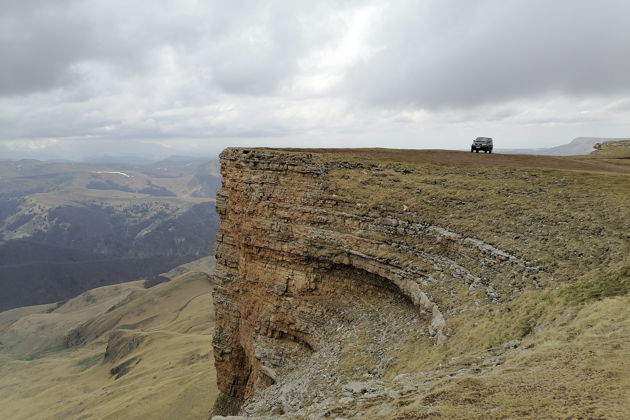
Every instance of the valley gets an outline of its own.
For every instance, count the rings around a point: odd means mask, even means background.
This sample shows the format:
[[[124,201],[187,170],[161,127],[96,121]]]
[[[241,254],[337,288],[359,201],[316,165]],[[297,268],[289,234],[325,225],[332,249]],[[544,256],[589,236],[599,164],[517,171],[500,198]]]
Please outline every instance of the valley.
[[[57,163],[28,160],[0,162],[0,284],[4,292],[0,297],[0,310],[21,306],[54,302],[66,299],[95,287],[155,276],[176,266],[210,254],[218,222],[214,208],[214,195],[221,182],[214,162],[174,159],[147,165]]]
[[[0,420],[630,420],[630,24],[630,0],[316,1],[0,1]]]
[[[186,267],[178,268],[182,273],[169,282],[146,289],[141,281],[106,286],[88,291],[64,303],[18,308],[0,313],[0,419],[141,419],[206,418],[216,395],[215,378],[210,344],[214,317],[211,296],[211,275],[214,263],[210,257],[194,263],[206,271],[187,271]]]

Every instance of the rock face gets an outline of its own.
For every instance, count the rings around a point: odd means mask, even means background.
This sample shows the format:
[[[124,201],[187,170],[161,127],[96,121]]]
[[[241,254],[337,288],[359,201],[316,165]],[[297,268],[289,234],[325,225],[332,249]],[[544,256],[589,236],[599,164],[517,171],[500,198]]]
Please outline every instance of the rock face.
[[[226,149],[221,155],[223,185],[217,197],[217,208],[221,218],[220,231],[217,237],[214,302],[216,310],[216,327],[213,341],[219,388],[224,395],[248,401],[243,410],[249,414],[280,414],[319,404],[329,395],[346,395],[349,399],[361,387],[371,392],[388,360],[388,350],[395,348],[402,334],[438,343],[449,339],[444,320],[472,306],[506,301],[526,288],[537,288],[547,280],[547,274],[533,264],[483,241],[422,221],[421,215],[406,206],[373,208],[357,196],[341,195],[330,174],[339,170],[379,172],[380,168],[364,166],[361,162],[322,158],[316,154],[266,150]],[[356,358],[366,358],[361,370]],[[329,376],[336,370],[347,374]],[[350,377],[356,382],[343,382]]]

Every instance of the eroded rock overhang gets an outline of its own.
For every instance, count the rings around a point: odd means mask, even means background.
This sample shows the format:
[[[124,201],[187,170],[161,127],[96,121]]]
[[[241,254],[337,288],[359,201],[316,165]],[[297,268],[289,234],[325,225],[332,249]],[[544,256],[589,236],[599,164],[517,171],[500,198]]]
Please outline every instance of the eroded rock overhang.
[[[213,343],[220,391],[227,395],[243,399],[275,382],[277,373],[264,361],[269,355],[261,355],[258,337],[292,341],[307,353],[318,350],[322,339],[318,326],[321,308],[306,297],[318,293],[324,273],[338,266],[350,267],[378,276],[393,285],[428,317],[427,333],[437,342],[447,339],[448,332],[444,330],[445,319],[471,305],[504,300],[526,287],[536,284],[539,272],[532,264],[482,241],[427,223],[411,208],[376,208],[365,211],[367,204],[357,197],[339,194],[329,175],[335,170],[352,171],[367,170],[361,162],[328,160],[318,154],[269,150],[229,148],[221,154],[223,185],[217,197],[217,208],[221,218],[220,232],[217,237],[215,287],[216,328]]]

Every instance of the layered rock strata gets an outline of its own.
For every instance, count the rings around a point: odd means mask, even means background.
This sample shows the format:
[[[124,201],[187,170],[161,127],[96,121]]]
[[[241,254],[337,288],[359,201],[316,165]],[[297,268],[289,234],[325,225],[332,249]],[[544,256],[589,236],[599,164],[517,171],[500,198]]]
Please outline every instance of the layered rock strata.
[[[482,241],[423,221],[422,215],[409,208],[366,208],[368,204],[354,196],[340,195],[329,175],[336,170],[366,170],[360,162],[322,159],[318,154],[270,150],[229,148],[221,154],[223,185],[217,197],[217,208],[221,218],[220,232],[217,237],[215,287],[216,328],[213,342],[219,389],[224,395],[243,400],[249,399],[258,391],[278,385],[311,358],[328,352],[337,363],[343,363],[344,346],[357,342],[357,326],[378,323],[379,315],[393,318],[366,341],[363,351],[370,360],[371,371],[363,374],[377,379],[379,367],[385,363],[383,348],[396,345],[396,337],[402,332],[389,328],[386,324],[440,342],[449,338],[444,326],[445,319],[472,306],[505,300],[527,287],[536,287],[545,280],[545,273],[531,263]],[[288,396],[284,394],[278,399],[278,407],[260,407],[260,411],[269,413],[296,410],[302,405],[316,403],[306,395]],[[339,393],[343,385],[334,379],[321,377],[319,383]],[[301,382],[308,389],[307,379],[292,378]]]

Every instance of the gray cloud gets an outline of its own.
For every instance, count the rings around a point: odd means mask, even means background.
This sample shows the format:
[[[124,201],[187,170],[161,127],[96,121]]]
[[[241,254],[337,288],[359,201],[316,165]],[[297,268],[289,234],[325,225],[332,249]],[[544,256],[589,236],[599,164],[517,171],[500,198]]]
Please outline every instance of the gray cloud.
[[[451,0],[428,2],[397,2],[374,30],[372,41],[379,49],[368,59],[357,64],[347,75],[346,91],[372,104],[414,106],[433,109],[451,106],[458,107],[559,93],[574,95],[606,94],[630,91],[630,26],[628,22],[630,3],[622,0],[593,1],[573,0],[507,2],[498,0],[464,2]]]
[[[19,94],[45,89],[62,84],[67,81],[69,63],[89,52],[84,36],[88,31],[87,25],[70,17],[62,15],[55,9],[43,2],[35,3],[36,8],[32,10],[26,7],[27,2],[5,1],[1,3],[2,11],[0,19],[0,49],[2,56],[0,63],[0,94]],[[60,7],[71,7],[71,2],[60,2]]]
[[[24,148],[36,152],[53,147],[62,152],[84,146],[95,151],[97,142],[106,145],[136,141],[136,151],[150,140],[160,142],[163,152],[206,142],[219,144],[264,144],[273,140],[285,145],[375,145],[409,147],[457,145],[460,137],[512,133],[513,143],[534,136],[551,145],[568,141],[575,135],[626,136],[629,129],[627,99],[630,88],[630,24],[630,2],[611,0],[500,1],[328,0],[317,1],[295,0],[261,2],[256,0],[168,1],[137,2],[118,0],[0,0],[0,144],[0,153],[23,141]]]
[[[297,61],[309,48],[300,20],[310,9],[298,6],[300,2],[279,2],[263,3],[252,0],[229,1],[223,0],[198,4],[185,2],[176,4],[168,1],[152,1],[149,8],[144,2],[62,0],[58,2],[24,2],[5,0],[0,5],[2,12],[0,36],[0,48],[4,56],[0,66],[0,94],[25,94],[54,88],[78,82],[82,76],[76,69],[77,64],[87,61],[96,61],[116,72],[150,72],[145,61],[154,51],[168,47],[173,48],[186,59],[190,76],[211,78],[217,88],[229,93],[265,94],[275,91],[282,81],[291,78],[295,71]]]
[[[260,94],[269,93],[275,91],[283,80],[292,76],[295,72],[297,59],[306,45],[302,42],[300,29],[298,26],[295,11],[286,6],[280,7],[259,7],[258,13],[254,14],[255,19],[246,20],[244,25],[231,37],[227,37],[215,48],[210,50],[213,76],[218,86],[224,91],[233,93]]]

